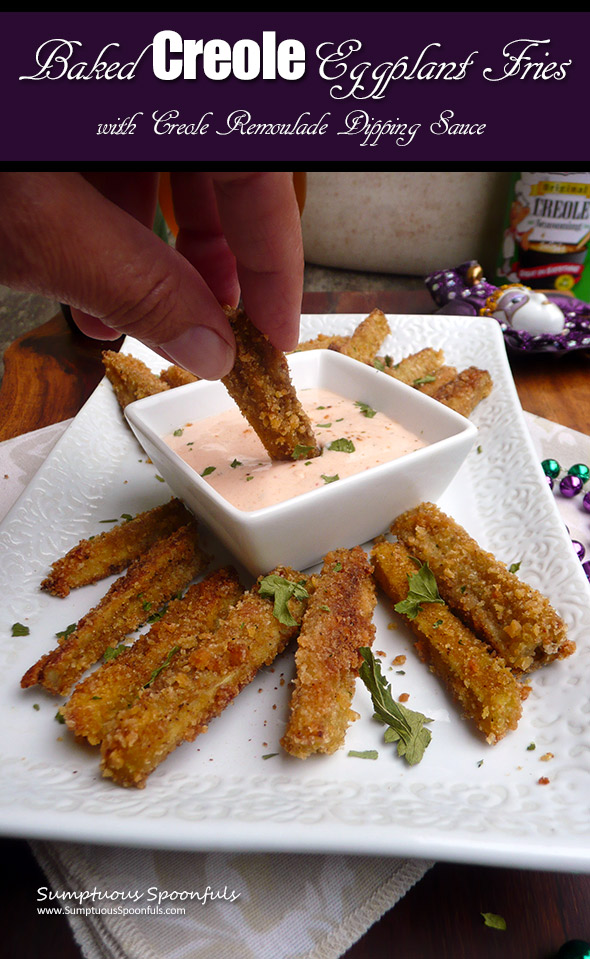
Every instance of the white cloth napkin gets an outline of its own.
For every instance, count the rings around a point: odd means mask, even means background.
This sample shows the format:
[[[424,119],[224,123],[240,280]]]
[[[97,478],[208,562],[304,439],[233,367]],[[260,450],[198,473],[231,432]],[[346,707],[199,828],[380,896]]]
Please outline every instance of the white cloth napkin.
[[[55,842],[33,842],[33,850],[55,894],[74,895],[72,899],[45,900],[45,905],[66,907],[73,933],[86,959],[319,959],[337,959],[422,877],[432,862],[359,856],[172,852]],[[4,516],[69,424],[61,423],[0,444],[0,519]],[[529,414],[524,414],[540,460],[553,457],[566,469],[578,461],[590,464],[590,437]],[[590,554],[590,515],[582,510],[581,497],[569,500],[556,493],[556,501],[573,538],[582,542]],[[183,912],[155,914],[161,895],[160,909],[179,909]],[[191,892],[201,898],[185,898]]]

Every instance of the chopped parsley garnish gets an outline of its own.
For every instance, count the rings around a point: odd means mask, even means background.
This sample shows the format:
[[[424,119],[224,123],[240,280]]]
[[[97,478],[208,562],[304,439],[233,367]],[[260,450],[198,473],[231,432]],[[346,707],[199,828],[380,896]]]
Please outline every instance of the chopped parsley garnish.
[[[514,563],[509,566],[509,572],[514,573],[516,573],[520,568],[521,564],[520,560],[519,562]]]
[[[64,725],[66,721],[64,716],[61,712],[59,709],[55,715],[55,720],[59,723]]]
[[[292,458],[296,460],[308,457],[314,448],[313,446],[302,444],[297,444],[294,448],[292,455]]]
[[[329,476],[325,474],[321,474],[321,478],[323,479],[326,484],[334,482],[338,480],[339,480],[339,474],[335,474],[331,476]]]
[[[363,759],[374,760],[378,759],[378,751],[369,749],[369,750],[360,751],[354,750],[349,750],[347,754],[350,758],[351,757]]]
[[[241,461],[237,460],[237,458],[234,458],[234,459],[230,465],[230,468],[234,469],[242,465]]]
[[[444,605],[444,601],[440,596],[435,578],[427,563],[421,563],[418,571],[413,575],[408,574],[409,590],[406,599],[396,604],[394,608],[397,612],[405,615],[410,619],[414,619],[422,609],[421,603],[439,603]]]
[[[133,518],[132,514],[127,513],[123,513],[125,514],[121,514],[121,519],[125,520],[125,522],[130,522]]]
[[[394,701],[390,687],[381,672],[380,664],[368,647],[361,647],[359,651],[363,660],[359,674],[371,695],[376,718],[387,726],[383,737],[386,743],[397,742],[398,755],[404,757],[411,766],[420,761],[431,740],[431,733],[425,726],[431,719]]]
[[[533,742],[532,742],[526,747],[527,749],[527,751],[534,751],[536,748],[536,744]]]
[[[442,619],[439,619],[433,623],[433,628],[437,628],[444,623]]]
[[[114,519],[108,519],[100,520],[99,523],[104,524],[117,523],[118,521],[116,518]]]
[[[506,920],[502,916],[492,913],[482,913],[481,914],[484,920],[484,924],[488,927],[497,929],[505,932],[507,928]]]
[[[316,423],[316,428],[329,428],[333,425],[332,424],[331,422],[324,422],[320,423]]]
[[[161,672],[170,665],[171,661],[174,656],[180,649],[179,645],[175,645],[170,650],[163,662],[158,667],[154,669],[148,681],[144,684],[144,688],[149,688]]]
[[[103,655],[103,661],[106,662],[117,658],[127,647],[125,644],[120,644],[116,647],[108,646]]]
[[[385,370],[385,364],[378,359],[376,357],[373,361],[373,366],[377,369],[381,371]]]
[[[40,709],[40,705],[37,703],[33,703],[33,708],[34,710],[39,711]]]
[[[280,754],[276,752],[274,753],[263,754],[261,758],[264,760],[267,760],[276,756]]]
[[[430,374],[422,377],[418,378],[413,381],[413,386],[416,387],[429,383],[436,381],[436,375]]]
[[[359,401],[355,401],[355,406],[359,408],[361,414],[368,418],[373,418],[376,414],[377,411],[372,408],[369,404]]]
[[[259,587],[260,596],[274,599],[273,614],[282,625],[293,626],[298,624],[291,614],[288,608],[288,601],[293,597],[299,600],[308,598],[309,594],[305,587],[302,583],[294,583],[276,574],[270,574],[261,580]]]
[[[201,477],[205,477],[211,474],[215,471],[216,467],[214,466],[207,466],[200,475]]]
[[[149,617],[147,621],[150,624],[160,620],[164,617],[168,610],[168,604],[166,603],[158,610],[151,615]],[[151,604],[148,605],[151,606]]]
[[[12,625],[11,629],[11,633],[13,637],[18,637],[30,635],[30,631],[29,627],[17,622]]]
[[[160,474],[155,474],[155,479],[160,482],[164,483],[165,482],[164,478],[159,475]]]
[[[55,634],[57,638],[66,640],[76,629],[78,623],[73,623],[68,625],[66,629]]]
[[[350,439],[344,438],[340,438],[333,441],[329,444],[328,449],[335,451],[350,453],[354,452],[355,448],[354,444]]]
[[[482,446],[480,445],[478,445],[476,449],[477,454],[481,454],[483,451]]]
[[[333,568],[333,572],[340,572],[342,569],[342,564],[339,560],[334,564]]]
[[[173,436],[178,437],[182,436],[184,431],[183,428],[179,428],[175,430],[174,429]]]
[[[150,610],[152,606],[152,602],[145,600],[142,603],[142,608],[146,613]],[[139,597],[140,596],[144,594],[138,594],[138,599]]]

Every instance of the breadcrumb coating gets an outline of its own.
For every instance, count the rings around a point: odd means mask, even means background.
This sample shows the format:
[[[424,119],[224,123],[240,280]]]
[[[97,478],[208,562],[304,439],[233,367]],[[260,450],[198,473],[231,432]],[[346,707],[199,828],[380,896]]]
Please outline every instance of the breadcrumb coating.
[[[139,637],[115,659],[109,661],[76,686],[69,701],[62,711],[68,726],[77,735],[86,737],[92,745],[101,741],[107,728],[119,711],[132,703],[175,647],[182,650],[194,648],[203,634],[215,629],[219,621],[243,593],[234,568],[223,568],[212,573],[200,582],[191,586],[183,598],[171,602],[163,618],[154,623],[148,633]]]
[[[198,381],[199,377],[176,365],[172,365],[160,371],[159,378],[171,388],[175,388],[179,386],[186,385]]]
[[[342,353],[365,364],[372,364],[383,341],[391,332],[386,316],[380,309],[375,308],[356,328],[350,337],[344,338],[339,342],[337,338],[329,345],[329,349]]]
[[[386,372],[396,379],[412,387],[416,381],[433,374],[444,364],[444,352],[427,347],[404,358],[396,364],[386,367]]]
[[[194,521],[155,543],[129,567],[128,572],[115,581],[104,598],[78,622],[76,629],[53,650],[44,656],[27,671],[20,682],[23,689],[38,683],[55,694],[66,695],[87,668],[99,660],[109,646],[114,647],[127,635],[137,629],[203,570],[209,560],[198,546],[196,525]]]
[[[522,713],[522,700],[530,693],[530,688],[519,683],[500,657],[495,656],[487,645],[476,637],[445,605],[424,602],[414,619],[403,617],[416,636],[415,647],[420,657],[448,688],[461,707],[465,716],[472,721],[490,744],[498,742],[508,731],[516,729]],[[416,567],[405,547],[398,543],[382,542],[375,547],[371,555],[375,569],[375,579],[394,605],[406,599],[409,589],[409,577],[416,573]]]
[[[375,633],[372,617],[376,601],[371,565],[364,550],[359,546],[352,549],[338,549],[326,554],[321,574],[314,581],[314,588],[298,639],[298,647],[295,655],[296,673],[287,729],[281,741],[283,748],[292,755],[303,759],[314,753],[333,753],[343,744],[348,725],[359,716],[350,708],[361,663],[359,648],[372,645]]]
[[[461,372],[453,379],[431,394],[435,399],[464,416],[468,417],[477,405],[491,393],[493,382],[489,372],[475,367],[469,367]]]
[[[296,448],[304,448],[306,458],[319,455],[320,451],[309,419],[302,407],[292,384],[285,355],[274,347],[265,335],[256,329],[242,310],[226,310],[236,341],[236,361],[230,373],[222,379],[229,393],[259,437],[272,460],[296,459]]]
[[[130,402],[170,389],[168,384],[164,382],[141,361],[135,357],[113,351],[103,351],[102,359],[106,374],[113,387],[117,399],[123,411]]]
[[[83,539],[64,556],[52,563],[50,575],[41,583],[41,588],[57,596],[66,597],[71,589],[90,584],[108,576],[120,572],[147,550],[155,541],[170,534],[190,521],[191,517],[185,506],[176,498],[169,502],[137,515],[132,519],[111,528],[91,539]]]
[[[483,550],[458,523],[431,503],[423,503],[398,517],[390,529],[406,547],[411,555],[428,564],[435,577],[440,594],[453,611],[482,639],[491,645],[512,669],[518,672],[528,672],[554,660],[565,658],[574,652],[575,644],[567,638],[565,625],[546,597],[520,579],[490,553]]]
[[[206,731],[208,723],[220,714],[245,686],[249,684],[263,665],[270,665],[298,631],[308,600],[291,598],[287,605],[296,625],[286,626],[273,614],[273,600],[259,595],[259,582],[230,610],[215,631],[203,637],[194,650],[179,651],[150,687],[141,690],[135,704],[121,712],[103,739],[101,750],[103,775],[124,786],[143,787],[149,774],[183,741],[193,741],[198,734]],[[278,568],[273,573],[293,582],[306,583],[300,573],[288,568]]]

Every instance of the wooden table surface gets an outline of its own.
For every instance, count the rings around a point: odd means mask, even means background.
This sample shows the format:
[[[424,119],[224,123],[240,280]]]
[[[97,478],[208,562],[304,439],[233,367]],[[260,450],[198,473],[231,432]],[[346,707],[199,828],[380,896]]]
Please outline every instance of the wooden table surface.
[[[346,959],[367,959],[394,956],[398,959],[552,959],[566,939],[590,940],[590,876],[439,863],[346,954]],[[0,389],[0,441],[73,416],[103,376],[99,356],[104,345],[73,332],[61,315],[15,342],[5,353],[6,373]],[[0,844],[3,865],[0,913],[3,935],[2,955],[23,959],[81,959],[65,918],[36,916],[35,890],[46,882],[24,841],[4,839]],[[590,358],[579,351],[560,358],[540,355],[511,357],[511,365],[523,408],[587,434],[590,427]],[[377,293],[306,293],[303,312],[368,312],[376,304],[389,313],[432,313],[432,301],[426,291],[389,291]],[[485,927],[480,913],[493,912],[504,916],[508,924],[506,933]]]

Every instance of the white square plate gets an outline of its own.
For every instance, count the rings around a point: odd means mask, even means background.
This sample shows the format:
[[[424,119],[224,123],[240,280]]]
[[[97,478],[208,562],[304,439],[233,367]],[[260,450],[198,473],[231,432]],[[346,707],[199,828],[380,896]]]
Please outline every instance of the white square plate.
[[[345,748],[335,755],[299,761],[281,753],[279,743],[287,716],[292,654],[288,652],[260,675],[195,743],[181,746],[150,778],[144,791],[124,790],[100,778],[96,750],[78,742],[54,718],[59,701],[40,689],[20,690],[20,677],[33,661],[55,644],[55,634],[76,620],[102,597],[112,580],[74,591],[67,599],[57,599],[38,590],[50,562],[82,538],[105,530],[101,523],[165,502],[169,492],[125,425],[109,383],[102,382],[0,527],[1,650],[0,747],[0,830],[11,835],[176,848],[370,853],[590,872],[590,642],[590,590],[533,452],[511,377],[499,328],[494,320],[440,316],[393,316],[387,351],[396,359],[426,346],[444,349],[447,361],[461,368],[473,364],[490,370],[495,390],[472,416],[481,435],[439,504],[506,563],[521,562],[519,576],[545,592],[566,621],[578,648],[573,656],[534,674],[520,727],[493,748],[484,743],[461,717],[435,677],[419,662],[405,628],[387,629],[392,617],[384,600],[378,603],[374,651],[383,651],[383,668],[395,697],[409,692],[409,706],[433,717],[432,742],[420,764],[409,768],[383,740],[383,729],[373,721],[369,695],[360,682],[353,706],[363,717],[349,729]],[[363,316],[304,316],[302,339],[322,332],[349,333]],[[165,363],[141,345],[129,340],[124,347],[158,370]],[[348,757],[348,750],[378,749],[376,762]],[[11,625],[18,621],[30,627],[30,636],[11,638]],[[407,655],[402,676],[391,662],[398,654]]]

